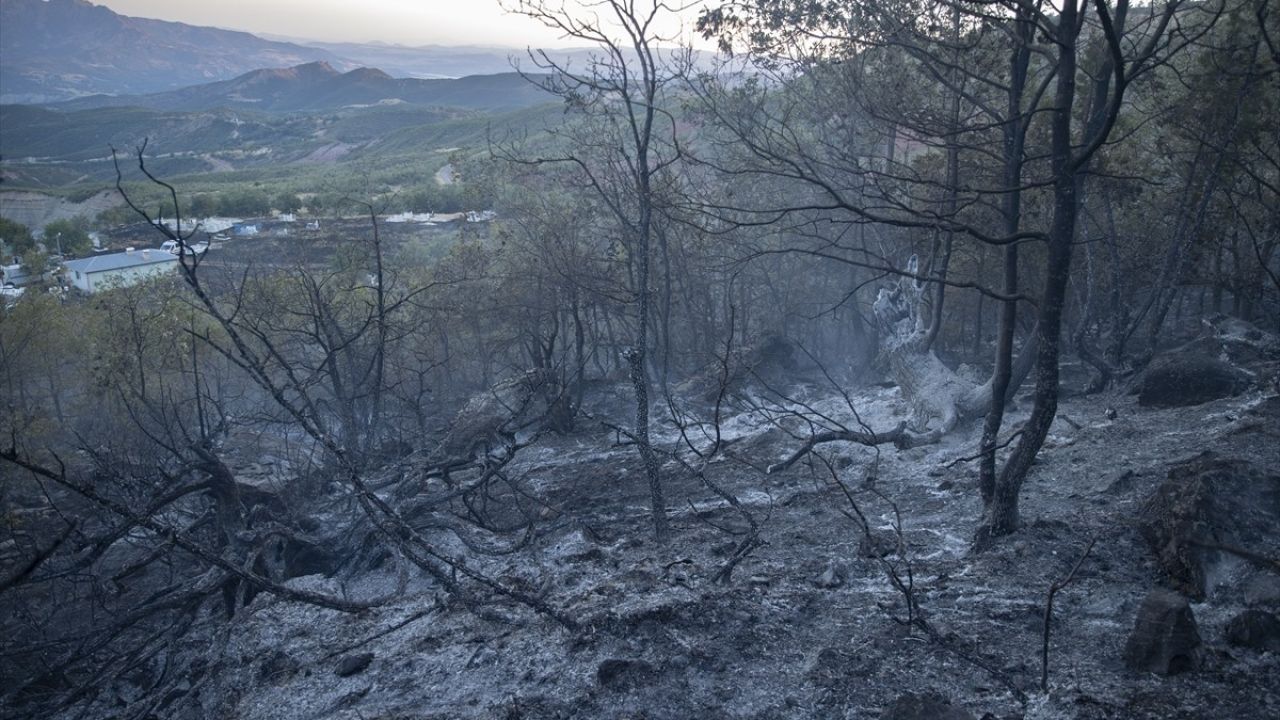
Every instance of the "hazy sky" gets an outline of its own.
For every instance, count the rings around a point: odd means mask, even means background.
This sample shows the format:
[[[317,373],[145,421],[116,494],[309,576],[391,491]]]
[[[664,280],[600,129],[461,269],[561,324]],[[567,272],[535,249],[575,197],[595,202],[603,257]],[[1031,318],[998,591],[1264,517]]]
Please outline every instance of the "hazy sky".
[[[487,45],[551,47],[583,44],[558,38],[555,33],[526,17],[506,14],[495,0],[266,0],[89,0],[109,7],[120,14],[316,40],[358,42],[378,41],[410,45],[438,44],[449,45],[483,44]]]

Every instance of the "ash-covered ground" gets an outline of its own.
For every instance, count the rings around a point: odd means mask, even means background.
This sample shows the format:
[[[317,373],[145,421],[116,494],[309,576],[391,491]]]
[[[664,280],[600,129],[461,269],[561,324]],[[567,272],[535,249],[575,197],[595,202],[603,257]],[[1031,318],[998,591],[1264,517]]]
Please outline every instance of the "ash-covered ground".
[[[510,554],[473,557],[471,567],[545,600],[581,626],[574,632],[518,604],[488,606],[482,618],[425,580],[412,580],[398,600],[360,614],[347,614],[259,595],[227,624],[215,612],[190,630],[186,644],[105,685],[87,712],[102,717],[133,714],[145,698],[151,717],[206,718],[927,718],[1268,718],[1280,715],[1280,654],[1228,642],[1228,624],[1243,610],[1280,611],[1280,576],[1264,561],[1280,557],[1280,399],[1263,383],[1235,396],[1187,407],[1150,409],[1122,392],[1066,399],[1022,495],[1023,529],[984,553],[971,552],[970,541],[980,508],[972,455],[980,428],[964,426],[937,444],[903,451],[836,443],[821,446],[821,455],[770,475],[759,470],[793,453],[800,442],[741,404],[721,422],[728,449],[706,469],[706,477],[740,501],[740,510],[673,460],[664,465],[674,533],[666,545],[652,541],[647,489],[636,452],[597,420],[625,421],[626,387],[598,390],[589,405],[597,421],[583,420],[571,435],[541,435],[507,470],[542,508],[537,537]],[[1125,647],[1142,601],[1155,587],[1179,586],[1139,528],[1168,478],[1226,466],[1256,491],[1238,520],[1255,531],[1232,538],[1256,557],[1219,551],[1204,555],[1203,596],[1191,598],[1200,644],[1175,675],[1136,671],[1124,663]],[[289,585],[360,598],[380,595],[397,585],[394,561],[336,574],[294,578]],[[893,427],[906,411],[896,387],[868,386],[850,397],[862,421],[875,428]],[[1047,693],[1040,688],[1044,609],[1049,586],[1066,578],[1092,542],[1092,549],[1054,601]],[[835,420],[851,421],[849,402],[830,389],[811,387],[796,396]],[[743,509],[758,522],[760,544],[722,576],[746,528]],[[890,569],[905,581],[932,634],[907,621],[907,595],[889,581]],[[680,435],[668,421],[656,435],[660,445],[677,448]],[[850,497],[869,522],[870,540],[858,525]],[[905,694],[933,696],[929,701],[899,702]],[[1024,401],[1009,427],[1026,414]]]

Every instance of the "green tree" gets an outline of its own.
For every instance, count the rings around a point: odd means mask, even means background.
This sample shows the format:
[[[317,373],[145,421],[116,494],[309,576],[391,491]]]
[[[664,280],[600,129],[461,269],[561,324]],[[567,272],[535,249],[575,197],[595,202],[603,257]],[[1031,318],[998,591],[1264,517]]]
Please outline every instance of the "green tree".
[[[104,211],[98,214],[95,219],[96,223],[100,226],[115,226],[124,225],[136,221],[136,216],[126,205],[121,205]]]
[[[244,188],[225,193],[219,197],[219,212],[224,215],[231,216],[264,216],[270,211],[270,203],[266,195],[253,189]]]
[[[209,194],[201,194],[192,198],[188,210],[191,217],[207,217],[217,214],[220,206],[219,200],[215,195]]]
[[[272,203],[275,209],[283,213],[296,213],[304,206],[296,193],[285,191],[276,196]]]
[[[20,254],[34,247],[34,240],[28,228],[21,224],[0,216],[0,240],[10,254]]]
[[[89,252],[93,246],[87,232],[88,222],[82,216],[67,220],[55,220],[44,227],[44,242],[47,249],[51,252],[58,251],[64,254],[77,255]]]
[[[50,261],[49,255],[38,248],[34,246],[20,255],[20,263],[28,274],[33,277],[40,279],[49,267]]]

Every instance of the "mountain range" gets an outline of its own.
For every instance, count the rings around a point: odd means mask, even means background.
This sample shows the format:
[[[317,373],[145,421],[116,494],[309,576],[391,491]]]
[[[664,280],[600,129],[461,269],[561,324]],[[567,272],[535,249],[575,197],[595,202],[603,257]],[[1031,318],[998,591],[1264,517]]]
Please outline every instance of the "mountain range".
[[[49,102],[98,93],[149,93],[227,79],[258,68],[291,66],[320,60],[345,70],[358,65],[325,49],[266,40],[247,33],[125,16],[81,0],[3,0],[0,4],[0,103],[30,103]]]
[[[229,80],[195,85],[175,90],[143,95],[95,95],[49,105],[57,110],[70,111],[109,107],[134,107],[161,110],[197,111],[219,109],[235,109],[268,112],[305,112],[399,104],[484,110],[508,110],[550,101],[550,97],[518,74],[485,75],[454,79],[394,78],[381,70],[363,67],[341,72],[326,62],[314,62],[287,68],[254,70]]]
[[[529,72],[539,70],[522,49],[487,46],[408,46],[379,43],[323,43],[293,38],[264,38],[250,33],[126,16],[83,0],[0,0],[0,104],[46,104],[93,95],[150,95],[199,84],[230,80],[260,68],[287,68],[321,61],[340,72],[373,66],[396,78],[442,79],[513,72],[513,62]],[[561,65],[580,69],[589,63],[593,51],[573,48],[548,51],[550,59]],[[711,56],[695,52],[695,62],[706,66]]]
[[[556,100],[510,69],[510,50],[494,47],[409,47],[375,44],[332,44],[321,47],[278,38],[266,39],[247,33],[124,16],[82,0],[0,0],[0,182],[11,187],[88,193],[115,178],[109,155],[113,147],[126,152],[146,141],[152,167],[167,177],[182,177],[186,187],[214,188],[283,181],[301,189],[323,184],[349,165],[352,178],[372,167],[391,185],[415,185],[419,167],[436,167],[453,152],[475,153],[494,137],[523,136],[561,121],[563,112]],[[585,63],[586,51],[563,50],[554,55],[558,62]]]
[[[525,49],[487,46],[443,46],[439,45],[409,46],[380,43],[329,43],[295,39],[288,40],[312,48],[321,49],[361,65],[379,68],[396,77],[434,78],[511,73],[515,68],[528,72],[542,72]],[[587,66],[598,51],[585,48],[561,48],[546,50],[549,59],[561,66],[579,70]],[[693,59],[700,69],[711,69],[713,56],[702,52],[696,52]],[[634,58],[627,53],[628,61]]]

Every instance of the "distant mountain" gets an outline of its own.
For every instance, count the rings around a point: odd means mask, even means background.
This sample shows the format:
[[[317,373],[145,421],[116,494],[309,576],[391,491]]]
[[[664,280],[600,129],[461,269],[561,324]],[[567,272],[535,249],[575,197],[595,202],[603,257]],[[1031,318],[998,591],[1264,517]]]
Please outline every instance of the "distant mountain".
[[[511,57],[524,57],[523,49],[470,46],[424,46],[414,47],[376,43],[328,43],[296,40],[297,43],[324,50],[367,66],[378,67],[397,77],[434,78],[453,78],[474,75],[512,73]]]
[[[508,73],[513,71],[513,62],[526,72],[539,72],[524,48],[512,48],[481,46],[408,46],[379,43],[330,43],[293,39],[296,43],[325,50],[363,65],[377,67],[398,77],[435,78]],[[582,69],[598,51],[585,48],[560,48],[545,51],[554,62],[575,69]],[[694,53],[694,62],[700,68],[710,70],[714,55],[699,51]]]
[[[313,112],[346,108],[398,104],[491,111],[516,109],[554,100],[516,73],[448,79],[394,78],[380,70],[362,67],[342,73],[323,61],[288,68],[254,70],[230,80],[203,84],[166,92],[143,95],[90,96],[49,106],[59,110],[72,111],[109,107],[129,107],[188,112],[221,109],[236,109],[263,112]]]
[[[79,0],[0,0],[0,103],[27,103],[50,102],[92,94],[150,93],[231,78],[257,68],[290,66],[322,60],[343,70],[356,65],[322,48],[265,40],[251,34],[120,15],[107,8]]]

